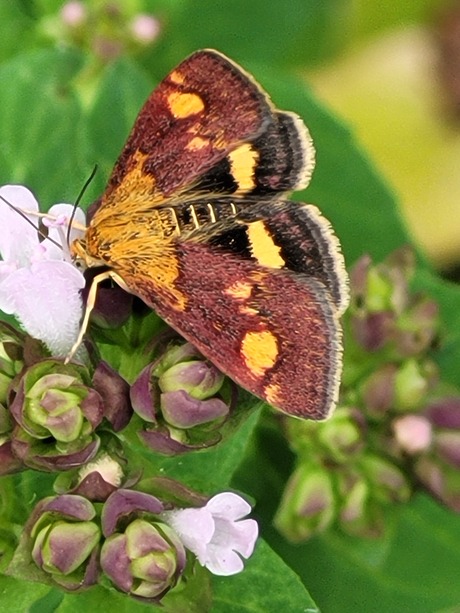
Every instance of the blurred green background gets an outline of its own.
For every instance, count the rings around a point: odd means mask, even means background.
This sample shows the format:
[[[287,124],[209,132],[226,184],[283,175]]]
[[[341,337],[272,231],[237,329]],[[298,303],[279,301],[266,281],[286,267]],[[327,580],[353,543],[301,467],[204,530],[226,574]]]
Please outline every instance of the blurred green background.
[[[460,387],[460,296],[457,288],[440,282],[430,271],[433,266],[453,276],[460,260],[460,43],[460,3],[449,0],[131,0],[97,0],[82,2],[55,0],[0,1],[0,182],[23,182],[35,191],[44,208],[58,201],[73,202],[97,161],[100,170],[85,198],[86,203],[99,195],[143,101],[159,79],[193,50],[212,46],[232,57],[257,77],[280,107],[300,113],[310,128],[317,148],[317,167],[310,188],[296,197],[317,204],[335,226],[349,264],[368,251],[377,261],[410,238],[420,248],[417,284],[439,299],[446,335],[436,358],[447,381]],[[399,512],[385,539],[365,543],[331,531],[301,547],[291,547],[270,529],[270,506],[275,507],[284,483],[270,473],[270,463],[278,462],[266,436],[262,452],[256,449],[248,426],[241,448],[219,448],[214,455],[198,454],[176,466],[178,475],[207,491],[231,484],[246,445],[249,459],[265,459],[240,487],[257,498],[262,531],[270,545],[296,572],[283,575],[281,566],[262,544],[250,573],[214,583],[219,612],[278,610],[287,597],[278,592],[276,603],[266,591],[277,572],[278,586],[289,579],[295,603],[295,589],[307,588],[324,611],[446,611],[460,601],[460,528],[458,517],[422,495]],[[75,611],[75,599],[68,599],[57,609],[40,609],[39,602],[31,610]],[[8,585],[11,601],[24,595],[23,585]],[[302,608],[284,606],[285,611],[306,610]]]

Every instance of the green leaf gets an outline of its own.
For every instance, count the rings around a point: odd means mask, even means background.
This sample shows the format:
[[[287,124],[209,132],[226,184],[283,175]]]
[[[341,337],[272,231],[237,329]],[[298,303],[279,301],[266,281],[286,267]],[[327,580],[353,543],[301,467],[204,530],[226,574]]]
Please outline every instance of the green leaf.
[[[50,590],[49,586],[44,584],[27,582],[8,577],[2,575],[0,578],[0,589],[2,609],[6,611],[33,611],[33,607],[34,603],[45,596]]]
[[[186,55],[200,48],[215,48],[239,61],[254,59],[270,66],[279,65],[310,65],[333,54],[344,42],[347,32],[342,20],[336,18],[348,8],[348,0],[294,0],[287,2],[280,0],[271,0],[269,5],[263,0],[233,0],[229,2],[225,0],[189,0],[179,4],[175,12],[169,13],[162,39],[149,57],[162,59],[167,58],[172,63],[178,62]]]
[[[246,403],[248,415],[239,428],[220,444],[201,451],[195,451],[178,456],[170,457],[159,456],[130,437],[130,446],[135,461],[142,457],[146,476],[153,474],[170,477],[179,481],[206,494],[212,494],[225,490],[229,485],[234,473],[245,455],[260,414],[260,403],[252,397]]]
[[[101,77],[97,88],[97,92],[86,119],[84,128],[87,135],[90,165],[97,163],[99,168],[95,183],[101,193],[117,158],[121,152],[123,146],[134,123],[135,118],[149,94],[155,86],[155,82],[150,82],[147,77],[131,59],[125,58],[107,67]]]
[[[81,168],[82,157],[80,153],[79,138],[80,106],[71,85],[71,81],[81,65],[81,59],[78,55],[53,51],[42,51],[22,55],[0,65],[0,81],[3,85],[0,92],[0,184],[9,183],[25,184],[35,193],[45,209],[55,202],[73,201],[77,194],[70,186],[83,182],[84,172]],[[69,176],[74,180],[69,183]]]
[[[316,613],[318,609],[299,578],[263,540],[259,540],[254,554],[245,564],[245,572],[229,577],[213,577],[214,598],[212,613],[268,613],[282,611],[303,611],[307,613]]]
[[[438,506],[428,498],[421,496],[401,511],[399,520],[386,539],[371,541],[362,541],[331,532],[312,540],[301,547],[292,547],[273,535],[269,542],[276,541],[276,547],[286,561],[306,582],[320,608],[331,613],[346,611],[379,613],[435,611],[456,605],[460,602],[460,583],[457,578],[460,565],[460,524],[458,516]]]

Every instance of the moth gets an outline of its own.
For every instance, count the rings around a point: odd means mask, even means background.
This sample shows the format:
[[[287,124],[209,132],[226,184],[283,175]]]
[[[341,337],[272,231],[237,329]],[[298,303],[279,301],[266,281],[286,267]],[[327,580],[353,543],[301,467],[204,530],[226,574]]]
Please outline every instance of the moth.
[[[201,50],[192,54],[166,76],[144,104],[112,173],[100,203],[83,237],[70,245],[73,256],[87,267],[106,267],[96,281],[109,277],[150,306],[159,316],[235,382],[282,412],[301,418],[324,419],[337,402],[342,356],[340,317],[347,305],[347,278],[339,243],[330,225],[315,206],[287,200],[290,192],[307,187],[314,167],[314,148],[308,130],[298,115],[276,109],[265,92],[244,70],[215,50]]]

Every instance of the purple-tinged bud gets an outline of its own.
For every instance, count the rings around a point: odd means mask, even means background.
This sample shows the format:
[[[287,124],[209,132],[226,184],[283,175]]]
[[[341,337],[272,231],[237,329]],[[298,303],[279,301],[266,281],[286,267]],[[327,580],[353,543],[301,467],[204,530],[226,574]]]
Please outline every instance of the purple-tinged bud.
[[[102,547],[100,560],[102,569],[118,589],[131,595],[141,598],[159,601],[170,589],[176,585],[185,567],[186,557],[185,549],[177,535],[167,524],[160,522],[148,521],[144,519],[133,519],[121,533],[115,533],[108,537]]]
[[[374,417],[384,417],[386,412],[390,410],[394,407],[395,397],[395,386],[397,367],[395,364],[385,364],[371,374],[363,383],[360,390],[367,414],[368,413]]]
[[[367,515],[370,494],[369,489],[369,485],[363,477],[356,473],[339,474],[338,485],[338,489],[341,502],[338,517],[341,526],[347,533],[371,536],[376,532],[380,534],[380,527],[375,526],[374,518]]]
[[[382,311],[377,313],[351,314],[351,327],[354,339],[365,351],[372,352],[376,352],[382,349],[390,340],[395,323],[395,318],[394,314],[388,311]]]
[[[439,326],[439,308],[436,302],[426,297],[422,296],[415,299],[413,304],[398,318],[397,325],[394,330],[394,346],[398,356],[407,357],[420,355],[427,351],[433,343],[438,334]]]
[[[199,400],[182,390],[177,391],[166,392],[161,394],[160,405],[163,417],[167,423],[176,428],[185,429],[192,428],[213,421],[217,419],[226,417],[229,411],[228,405],[222,400],[218,398],[213,398],[206,400]]]
[[[97,366],[93,375],[92,381],[92,385],[102,398],[104,405],[104,416],[109,422],[115,432],[118,432],[127,426],[132,416],[133,412],[129,396],[130,388],[128,383],[112,368],[105,361],[100,361]]]
[[[83,25],[86,21],[88,16],[87,14],[87,10],[83,2],[76,0],[70,0],[69,2],[65,3],[61,9],[60,16],[63,23],[67,26],[71,28],[77,28]]]
[[[431,494],[437,498],[447,506],[459,514],[460,510],[460,472],[457,466],[453,467],[441,461],[440,458],[422,456],[417,462],[415,466],[415,472],[420,481]]]
[[[370,454],[364,456],[360,463],[360,468],[370,483],[374,497],[381,502],[395,503],[396,502],[408,502],[412,492],[410,485],[403,472],[394,464],[379,456]]]
[[[423,453],[430,448],[432,441],[432,426],[430,422],[425,416],[421,415],[409,414],[398,418],[393,421],[392,426],[396,442],[399,448],[405,453],[412,455]]]
[[[160,359],[145,367],[131,387],[130,395],[133,409],[146,423],[151,424],[149,428],[139,433],[140,438],[156,451],[170,455],[215,444],[221,438],[217,429],[223,425],[230,413],[230,404],[220,395],[225,376],[203,358],[189,342],[182,345],[169,347]]]
[[[436,429],[460,430],[460,396],[453,396],[439,399],[430,403],[426,410],[425,415],[431,422]]]
[[[435,452],[439,457],[440,459],[453,468],[459,470],[460,468],[460,430],[458,431],[445,431],[436,433],[435,438]]]
[[[16,394],[10,406],[11,413],[17,424],[12,436],[14,454],[29,466],[41,470],[65,470],[83,464],[94,456],[99,446],[99,440],[94,431],[104,416],[104,406],[101,396],[92,388],[89,376],[85,368],[75,364],[66,365],[56,360],[44,360],[28,368],[17,387]]]
[[[32,560],[44,577],[43,581],[50,580],[68,590],[76,590],[95,584],[98,578],[98,569],[97,560],[99,551],[100,529],[96,522],[96,510],[90,502],[80,496],[65,495],[45,498],[36,506],[25,527],[19,545],[7,570],[8,574],[15,576],[30,576],[39,581],[39,576],[29,569]]]
[[[224,381],[224,375],[208,362],[200,361],[196,360],[177,364],[165,371],[158,379],[158,385],[162,393],[173,392],[179,390],[184,391],[194,398],[201,400],[209,398],[218,393]]]
[[[327,471],[321,467],[305,463],[301,463],[290,477],[282,496],[281,502],[276,514],[274,522],[278,530],[291,542],[299,542],[307,539],[317,533],[324,531],[332,522],[335,516],[335,504],[334,493],[331,478]]]
[[[149,45],[155,41],[159,35],[161,30],[161,25],[159,20],[152,15],[146,14],[139,14],[135,16],[130,25],[131,35],[135,41],[143,45]]]
[[[331,419],[325,421],[319,424],[315,424],[317,427],[317,437],[318,441],[327,454],[334,462],[341,463],[349,461],[351,456],[361,452],[365,443],[365,423],[359,411],[348,407],[339,407],[335,412]]]
[[[426,398],[428,393],[438,381],[438,370],[434,363],[428,360],[421,363],[413,359],[409,359],[400,366],[396,374],[395,381],[395,397],[394,408],[398,411],[410,411],[418,409]]]
[[[15,398],[10,407],[14,418],[21,427],[31,436],[38,439],[47,439],[51,437],[60,443],[70,443],[88,435],[99,425],[103,416],[103,404],[100,395],[93,389],[85,385],[87,378],[84,369],[74,364],[65,365],[58,361],[52,360],[46,360],[35,365],[28,369],[21,380]]]
[[[117,490],[107,499],[102,511],[102,519],[103,533],[106,538],[101,551],[101,565],[104,572],[119,590],[141,598],[159,600],[170,589],[175,586],[185,567],[186,557],[184,546],[175,532],[167,525],[151,516],[158,516],[164,509],[163,504],[153,495],[131,490]]]

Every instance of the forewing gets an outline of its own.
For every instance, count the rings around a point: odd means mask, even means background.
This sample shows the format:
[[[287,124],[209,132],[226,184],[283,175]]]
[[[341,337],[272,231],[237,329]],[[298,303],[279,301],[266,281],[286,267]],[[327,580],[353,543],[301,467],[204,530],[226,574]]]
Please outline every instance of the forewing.
[[[121,203],[141,192],[154,203],[170,197],[192,183],[216,164],[232,149],[242,142],[256,138],[270,121],[273,112],[267,96],[248,74],[220,53],[210,50],[194,52],[166,77],[152,93],[138,115],[132,131],[112,173],[102,204]]]

